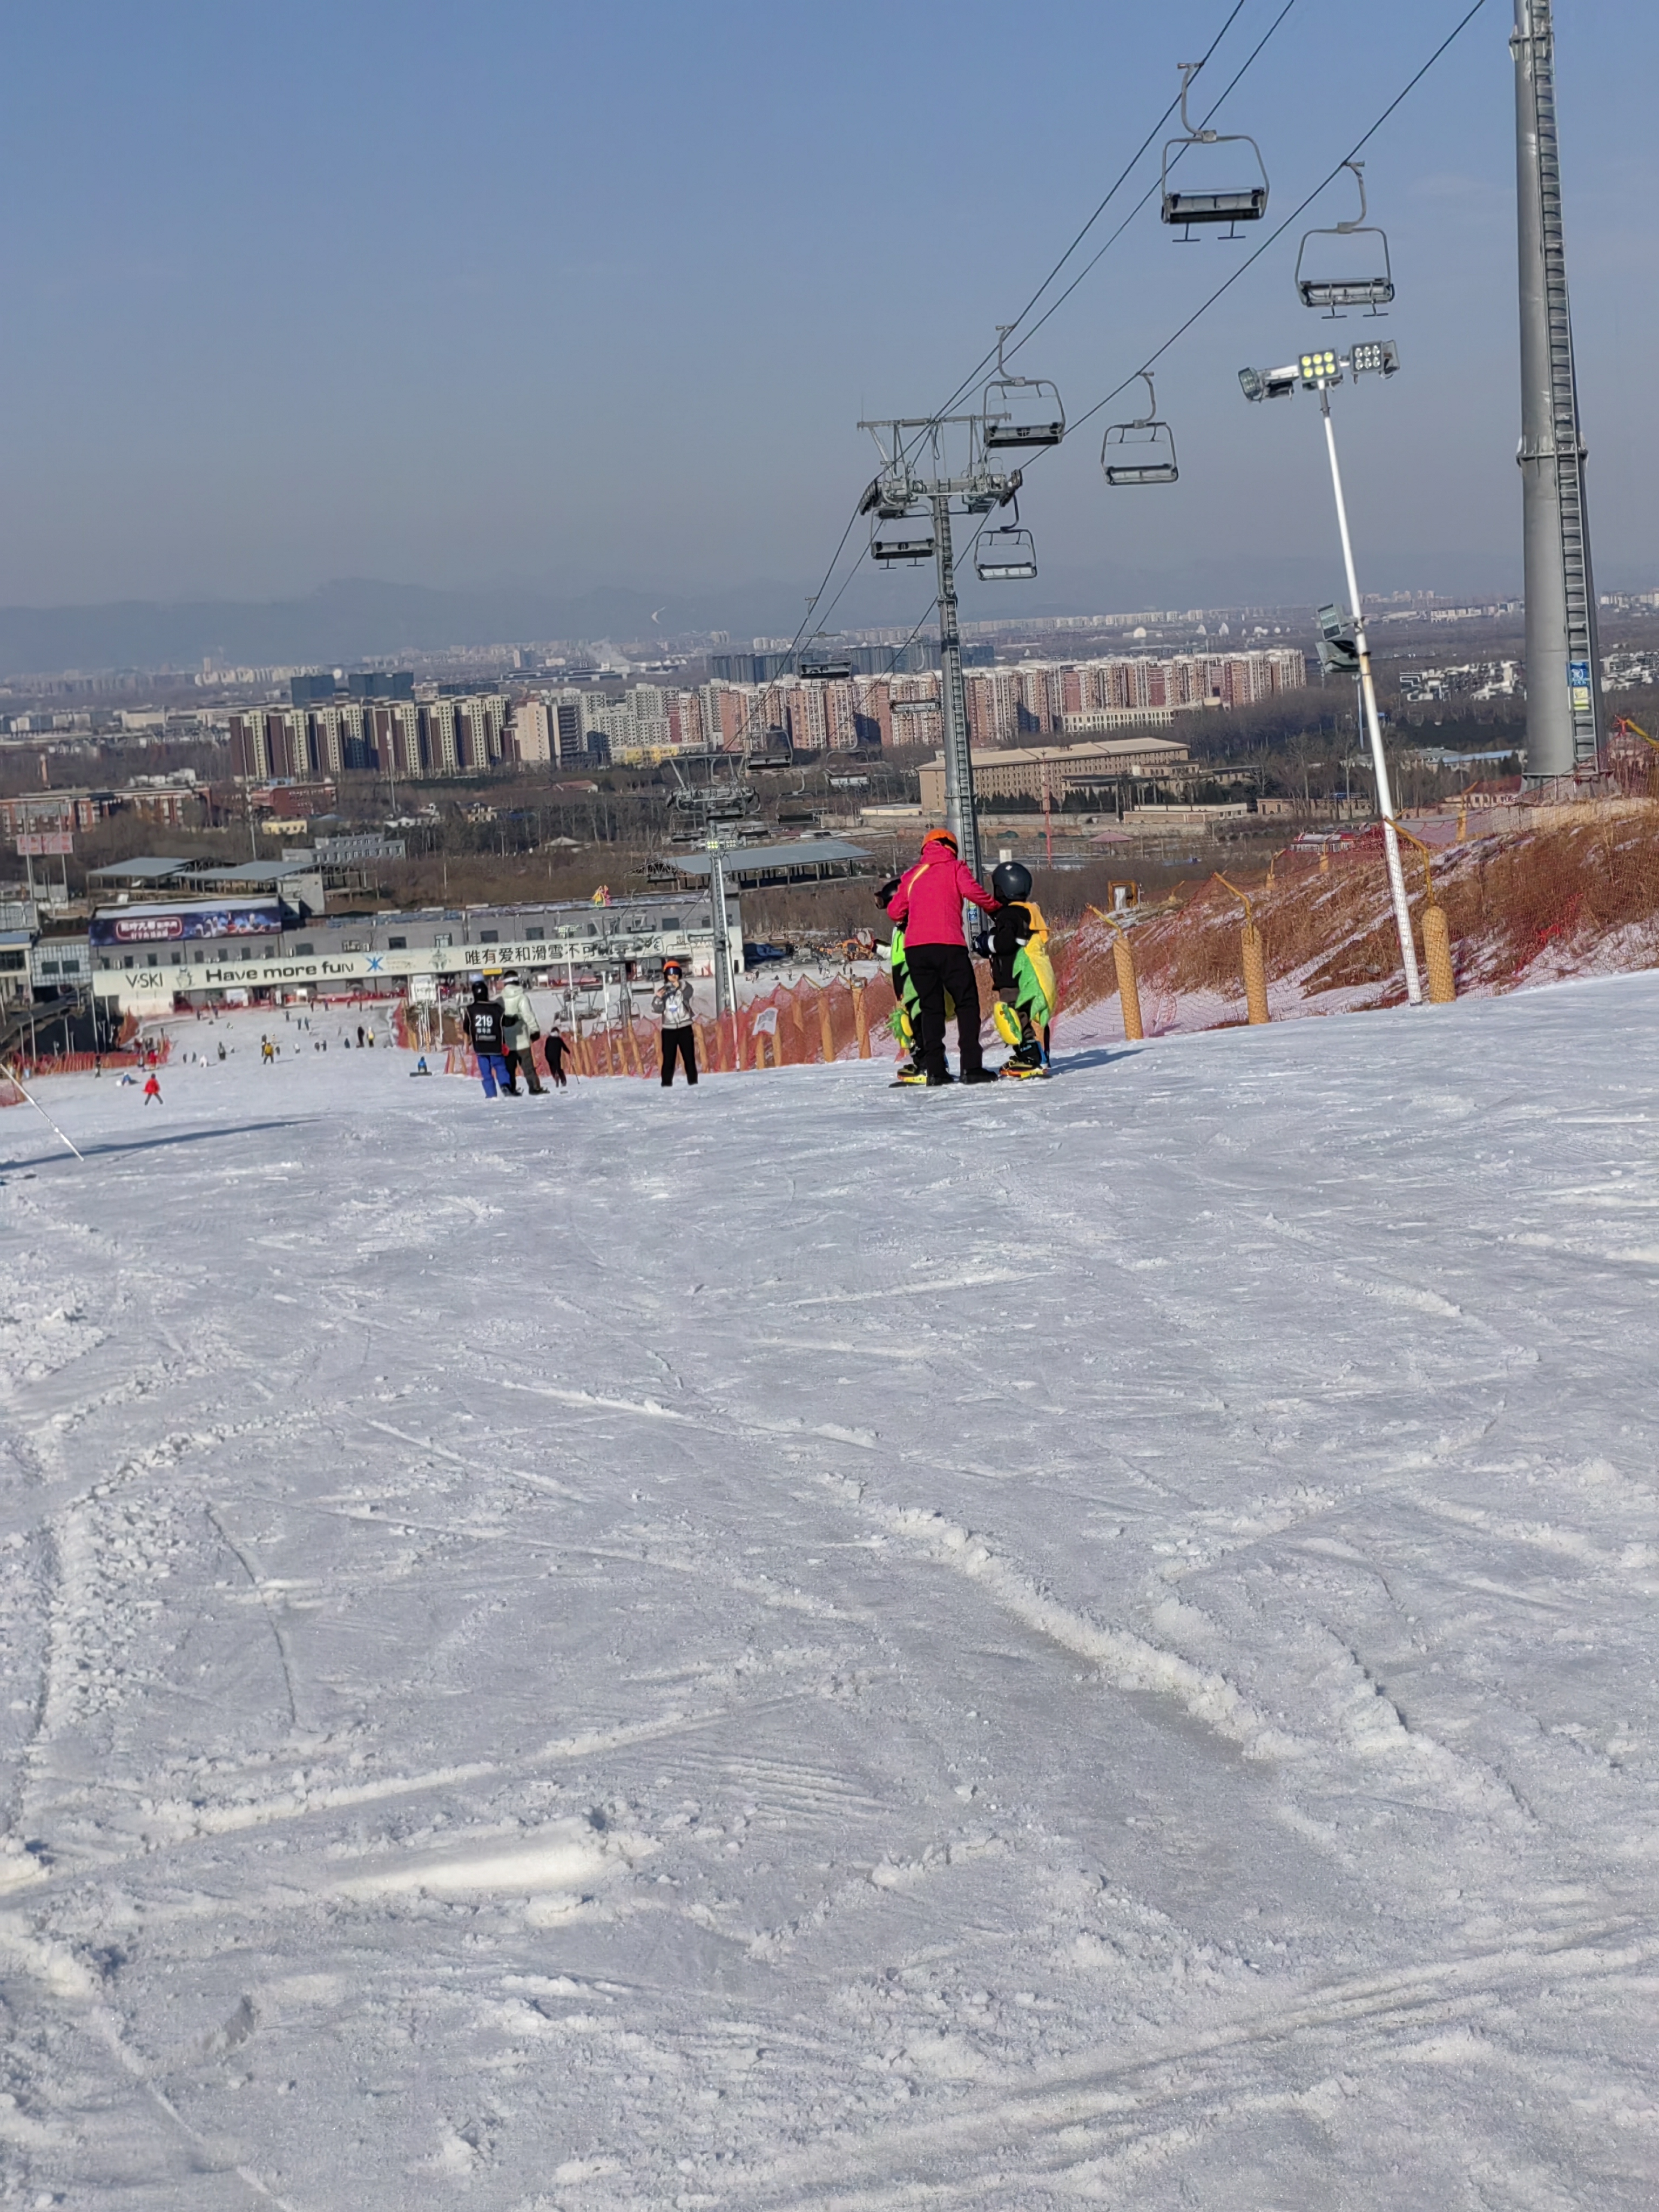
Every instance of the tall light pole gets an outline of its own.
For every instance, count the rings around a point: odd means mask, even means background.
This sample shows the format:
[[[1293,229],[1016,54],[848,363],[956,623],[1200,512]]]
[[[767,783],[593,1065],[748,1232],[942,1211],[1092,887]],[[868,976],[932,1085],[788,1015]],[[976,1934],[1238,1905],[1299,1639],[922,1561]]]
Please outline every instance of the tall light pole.
[[[860,422],[875,441],[883,464],[860,509],[881,521],[896,521],[925,509],[931,519],[930,534],[872,540],[872,553],[879,563],[914,563],[932,557],[936,564],[941,669],[946,822],[957,842],[960,859],[977,878],[981,862],[961,651],[951,524],[953,512],[981,518],[1014,498],[1023,480],[1019,470],[999,471],[989,466],[984,449],[984,415]],[[954,433],[958,455],[966,448],[962,469],[952,474],[945,465],[945,441]]]
[[[1533,779],[1595,773],[1603,732],[1598,635],[1585,482],[1585,447],[1580,421],[1565,251],[1559,142],[1556,120],[1552,0],[1516,0],[1516,28],[1510,43],[1516,62],[1518,229],[1522,379],[1522,435],[1517,458],[1522,471],[1528,720],[1527,773]]]
[[[1342,381],[1345,371],[1357,377],[1370,372],[1390,377],[1399,368],[1398,349],[1392,341],[1356,343],[1346,356],[1327,348],[1303,354],[1295,365],[1269,371],[1242,370],[1239,380],[1247,398],[1254,402],[1290,394],[1297,386],[1319,393],[1352,615],[1352,651],[1363,699],[1393,905],[1409,1004],[1420,1004],[1422,991],[1398,840],[1394,826],[1395,813],[1329,398],[1330,389]]]

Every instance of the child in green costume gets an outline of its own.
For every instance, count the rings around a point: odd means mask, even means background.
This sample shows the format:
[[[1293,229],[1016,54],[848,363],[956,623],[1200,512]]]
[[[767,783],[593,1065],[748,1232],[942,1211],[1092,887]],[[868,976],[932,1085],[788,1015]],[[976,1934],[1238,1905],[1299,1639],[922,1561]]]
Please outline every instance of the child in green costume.
[[[1014,1049],[1000,1073],[1015,1079],[1044,1076],[1048,1073],[1050,1030],[1056,1001],[1055,977],[1047,950],[1048,927],[1030,895],[1033,878],[1022,863],[1003,862],[992,872],[991,887],[1000,903],[988,936],[996,1000],[992,1016],[1000,1035]]]
[[[896,923],[884,957],[890,964],[896,1003],[890,1021],[890,1030],[898,1042],[906,1057],[898,1071],[901,1075],[917,1070],[918,998],[905,963],[903,927]],[[897,890],[899,879],[896,878],[878,889],[875,896],[884,913]]]

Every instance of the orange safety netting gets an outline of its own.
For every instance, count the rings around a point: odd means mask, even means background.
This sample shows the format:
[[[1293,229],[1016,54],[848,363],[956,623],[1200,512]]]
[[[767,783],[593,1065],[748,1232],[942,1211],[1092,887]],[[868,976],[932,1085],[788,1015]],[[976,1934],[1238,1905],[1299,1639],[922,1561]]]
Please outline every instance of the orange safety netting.
[[[76,1052],[16,1056],[9,1064],[22,1084],[30,1084],[49,1076],[102,1073],[118,1075],[123,1071],[167,1064],[171,1055],[172,1038],[164,1036],[156,1044],[143,1048],[117,1048],[104,1053]],[[25,1103],[17,1083],[0,1075],[0,1107]]]
[[[698,1064],[711,1072],[750,1072],[759,1067],[811,1064],[880,1052],[894,1001],[890,984],[884,979],[863,984],[838,978],[824,985],[804,980],[794,986],[781,985],[721,1018],[707,1018],[696,1022]],[[617,1074],[655,1077],[660,1062],[658,1025],[635,1020],[587,1030],[572,1038],[567,1063],[580,1075]]]
[[[1539,808],[1537,827],[1440,848],[1432,857],[1433,896],[1447,915],[1459,988],[1492,994],[1565,975],[1620,972],[1659,964],[1659,807],[1642,799]],[[1321,858],[1317,851],[1279,854],[1268,872],[1233,877],[1250,898],[1264,945],[1275,1014],[1390,1005],[1404,998],[1404,981],[1380,827]],[[1244,1017],[1240,951],[1242,902],[1214,877],[1177,904],[1139,921],[1129,933],[1150,1034],[1175,1024],[1182,1000],[1218,1000],[1209,1027]],[[1076,1010],[1116,994],[1112,931],[1100,917],[1066,933],[1054,949],[1062,1006]],[[1427,893],[1422,857],[1408,845],[1401,853],[1419,959]]]

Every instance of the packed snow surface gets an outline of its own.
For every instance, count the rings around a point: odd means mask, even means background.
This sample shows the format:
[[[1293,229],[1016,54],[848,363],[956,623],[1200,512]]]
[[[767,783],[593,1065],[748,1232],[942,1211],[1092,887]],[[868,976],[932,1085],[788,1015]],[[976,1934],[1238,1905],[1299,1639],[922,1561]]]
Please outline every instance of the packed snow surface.
[[[396,1052],[257,1054],[258,1018],[183,1036],[234,1038],[228,1061],[168,1067],[160,1109],[106,1078],[43,1085],[83,1166],[23,1107],[1,1115],[4,1842],[0,1844],[0,2203],[163,2212],[690,2208],[842,2212],[1104,2206],[1230,2212],[1623,2212],[1659,2203],[1658,1486],[1654,1399],[1659,1268],[1659,976],[1482,1002],[1074,1052],[1053,1084],[898,1092],[879,1061],[706,1080],[696,1094],[619,1079],[489,1105],[470,1081],[412,1081]]]

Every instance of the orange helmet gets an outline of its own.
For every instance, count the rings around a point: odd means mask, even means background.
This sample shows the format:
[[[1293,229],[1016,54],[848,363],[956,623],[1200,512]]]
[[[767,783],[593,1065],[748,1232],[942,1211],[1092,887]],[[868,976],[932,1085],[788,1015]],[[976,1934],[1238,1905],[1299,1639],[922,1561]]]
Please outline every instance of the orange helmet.
[[[959,852],[957,838],[949,828],[938,828],[928,832],[923,842],[924,848],[932,842],[939,842],[948,845],[953,854]]]

